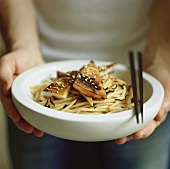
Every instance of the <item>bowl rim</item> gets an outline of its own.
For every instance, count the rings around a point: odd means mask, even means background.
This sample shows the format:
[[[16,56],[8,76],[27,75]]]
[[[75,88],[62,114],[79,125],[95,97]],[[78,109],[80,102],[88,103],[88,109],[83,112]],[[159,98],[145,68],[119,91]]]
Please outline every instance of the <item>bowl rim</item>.
[[[58,61],[47,63],[43,65],[37,66],[26,71],[17,76],[12,85],[12,90],[11,88],[12,96],[13,100],[16,100],[22,105],[31,111],[33,111],[42,115],[52,118],[68,121],[90,122],[107,121],[112,121],[113,119],[120,120],[130,118],[134,116],[133,109],[127,110],[122,112],[110,114],[100,114],[96,115],[90,114],[77,114],[59,111],[48,108],[38,104],[29,97],[25,91],[25,83],[29,80],[30,76],[34,76],[47,70],[49,71],[53,69],[56,71],[66,67],[68,65],[76,65],[72,67],[74,67],[78,65],[82,67],[85,63],[85,62],[89,63],[89,60],[83,59],[79,60],[70,60]],[[164,95],[164,90],[160,82],[152,76],[145,72],[143,72],[143,78],[150,84],[153,91],[151,96],[149,100],[147,100],[144,104],[144,111],[146,116],[150,113],[146,113],[153,110],[156,104],[160,103],[160,101],[162,102]],[[121,64],[117,64],[116,69],[119,70],[126,70],[128,69],[125,65]],[[108,64],[113,62],[94,60],[97,65]]]

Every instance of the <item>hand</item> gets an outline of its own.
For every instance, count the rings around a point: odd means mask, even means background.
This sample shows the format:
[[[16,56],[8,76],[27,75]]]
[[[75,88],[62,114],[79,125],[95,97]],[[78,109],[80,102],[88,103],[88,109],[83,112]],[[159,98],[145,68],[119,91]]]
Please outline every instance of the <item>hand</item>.
[[[17,75],[30,68],[37,65],[42,64],[44,63],[42,57],[41,59],[41,55],[37,52],[37,54],[31,51],[22,49],[20,49],[11,52],[3,56],[0,60],[0,98],[3,105],[4,109],[9,117],[10,117],[18,128],[23,131],[27,133],[32,133],[32,132],[37,136],[39,137],[43,135],[43,132],[35,128],[28,123],[24,120],[16,109],[13,103],[11,96],[11,87],[13,82]]]
[[[123,144],[127,141],[131,140],[132,139],[140,139],[145,138],[151,135],[158,126],[165,120],[169,110],[170,110],[170,74],[168,69],[165,63],[161,63],[163,59],[162,59],[157,63],[159,64],[155,64],[155,63],[146,67],[145,71],[147,72],[156,78],[160,81],[164,88],[165,93],[163,103],[158,113],[154,119],[145,127],[137,132],[129,136],[125,137],[116,140],[114,141],[118,144]]]

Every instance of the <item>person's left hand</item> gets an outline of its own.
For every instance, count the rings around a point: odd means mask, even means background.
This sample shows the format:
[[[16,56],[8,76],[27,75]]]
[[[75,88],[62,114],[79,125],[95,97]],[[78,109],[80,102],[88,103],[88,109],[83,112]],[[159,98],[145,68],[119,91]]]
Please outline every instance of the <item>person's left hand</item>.
[[[160,81],[164,88],[164,92],[165,92],[163,103],[158,113],[154,119],[145,127],[137,132],[131,135],[118,139],[117,139],[114,141],[118,144],[123,144],[132,139],[142,139],[147,137],[151,135],[158,126],[165,120],[169,110],[170,110],[170,73],[168,66],[164,63],[163,59],[162,59],[158,61],[158,63],[155,62],[150,65],[146,68],[144,70],[153,76]]]

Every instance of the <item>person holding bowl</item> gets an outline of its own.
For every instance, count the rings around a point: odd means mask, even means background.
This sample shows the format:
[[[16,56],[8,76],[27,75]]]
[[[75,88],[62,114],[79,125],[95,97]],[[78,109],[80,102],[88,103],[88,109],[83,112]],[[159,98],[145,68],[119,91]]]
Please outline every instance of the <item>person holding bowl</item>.
[[[32,1],[12,0],[0,0],[1,7],[0,14],[0,28],[5,42],[6,52],[1,58],[0,63],[0,97],[5,111],[9,118],[8,121],[9,141],[11,155],[13,160],[14,168],[21,169],[47,168],[70,169],[74,168],[103,169],[122,169],[128,167],[130,169],[168,169],[168,159],[170,138],[170,134],[168,130],[170,126],[170,116],[167,114],[170,109],[170,70],[169,66],[170,60],[169,54],[170,36],[170,2],[167,0],[130,0],[126,1],[106,0],[79,1],[75,0],[69,1],[36,0]],[[144,55],[143,58],[144,70],[159,80],[163,85],[165,92],[164,100],[160,110],[157,115],[146,127],[131,135],[112,141],[97,143],[89,143],[77,142],[65,140],[45,134],[25,121],[18,112],[13,104],[10,91],[13,82],[16,77],[23,72],[28,69],[45,63],[45,61],[49,61],[80,58],[106,60],[127,64],[127,50],[139,51],[143,51]]]

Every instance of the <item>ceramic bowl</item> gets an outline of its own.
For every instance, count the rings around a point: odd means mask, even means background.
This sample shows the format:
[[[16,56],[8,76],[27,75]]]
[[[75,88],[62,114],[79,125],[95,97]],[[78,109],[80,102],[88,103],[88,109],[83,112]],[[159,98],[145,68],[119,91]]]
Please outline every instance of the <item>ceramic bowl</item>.
[[[164,91],[162,85],[153,77],[147,73],[143,72],[144,84],[144,122],[137,124],[133,109],[112,114],[98,114],[94,115],[80,114],[76,114],[58,111],[43,106],[33,101],[33,97],[30,91],[30,85],[32,85],[40,83],[47,78],[56,76],[56,70],[66,72],[70,70],[77,70],[90,61],[88,60],[69,60],[67,61],[61,61],[49,63],[30,69],[24,72],[17,77],[14,82],[12,86],[12,95],[13,101],[17,109],[21,115],[24,119],[35,127],[51,135],[62,138],[70,140],[91,142],[112,140],[126,136],[136,132],[146,126],[150,121],[154,119],[160,108],[163,100],[164,95]],[[114,70],[117,76],[130,83],[131,82],[128,68],[125,65],[117,64]],[[107,64],[110,62],[100,61],[95,61],[97,66]]]

